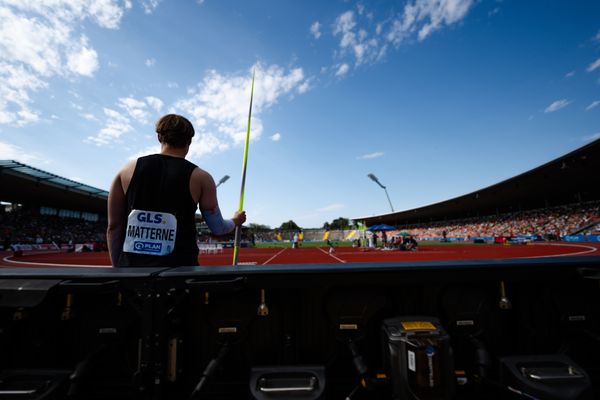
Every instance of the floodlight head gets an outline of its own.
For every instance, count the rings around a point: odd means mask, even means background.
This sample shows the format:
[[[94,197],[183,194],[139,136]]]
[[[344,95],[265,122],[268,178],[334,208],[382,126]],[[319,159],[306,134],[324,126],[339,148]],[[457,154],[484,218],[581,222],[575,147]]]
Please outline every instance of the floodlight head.
[[[227,181],[230,177],[229,175],[226,175],[222,177],[218,183],[221,184]]]
[[[367,176],[381,187],[385,189],[385,186],[380,183],[378,179],[374,174],[370,173]]]

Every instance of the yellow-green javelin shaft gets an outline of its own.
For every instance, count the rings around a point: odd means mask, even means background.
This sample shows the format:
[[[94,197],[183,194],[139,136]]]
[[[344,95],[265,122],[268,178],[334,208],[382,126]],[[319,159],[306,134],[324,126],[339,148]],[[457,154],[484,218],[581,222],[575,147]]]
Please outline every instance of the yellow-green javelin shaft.
[[[250,102],[248,120],[246,136],[244,150],[242,170],[242,175],[240,195],[239,206],[238,211],[243,211],[244,196],[247,164],[249,145],[251,122],[251,118],[253,98],[254,81],[255,75],[255,71],[253,71],[251,90]],[[240,241],[241,237],[241,227],[236,225],[233,257],[233,261],[232,265],[235,266],[237,265],[239,246]]]

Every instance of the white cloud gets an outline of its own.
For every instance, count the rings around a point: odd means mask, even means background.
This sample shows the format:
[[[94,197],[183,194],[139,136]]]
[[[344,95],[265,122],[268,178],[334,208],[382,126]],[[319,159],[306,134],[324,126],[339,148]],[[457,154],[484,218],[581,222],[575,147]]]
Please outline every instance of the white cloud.
[[[339,58],[352,57],[357,67],[363,64],[377,62],[384,58],[390,44],[398,47],[406,40],[414,38],[422,42],[433,33],[445,27],[453,25],[463,20],[476,1],[472,0],[408,0],[400,14],[381,21],[374,21],[373,13],[365,12],[365,6],[361,4],[357,5],[357,14],[352,10],[348,10],[337,17],[332,27],[333,35],[340,38],[339,48],[334,55]]]
[[[231,143],[222,139],[218,136],[211,133],[201,133],[197,138],[195,137],[190,148],[189,154],[191,157],[200,158],[206,155],[216,153],[224,152],[231,147]]]
[[[138,100],[132,97],[126,97],[124,98],[119,98],[117,104],[121,109],[125,110],[130,117],[134,119],[143,124],[147,124],[150,114],[147,110],[148,107],[145,101]]]
[[[199,139],[192,142],[191,154],[199,157],[205,154],[227,150],[230,146],[242,144],[245,140],[247,124],[250,89],[250,77],[248,73],[225,75],[213,70],[208,72],[204,78],[197,86],[190,89],[186,98],[178,101],[172,107],[170,111],[189,115],[193,122]],[[255,140],[261,137],[263,129],[261,114],[276,104],[282,96],[288,95],[301,94],[306,81],[302,68],[285,69],[276,65],[266,66],[259,63],[253,67],[256,72],[251,131],[251,139]]]
[[[163,102],[158,98],[153,96],[147,96],[145,99],[148,105],[154,109],[157,113],[160,113],[163,106]]]
[[[12,160],[19,161],[26,164],[38,161],[41,158],[33,154],[26,153],[25,150],[18,146],[8,143],[0,142],[0,159],[5,160]]]
[[[83,36],[80,41],[80,47],[67,55],[67,66],[70,71],[77,74],[91,77],[99,67],[97,52],[94,49],[87,47],[87,39]]]
[[[340,65],[335,74],[337,76],[343,76],[347,74],[349,70],[349,68],[348,64],[344,63],[345,64]]]
[[[0,124],[8,124],[20,126],[39,121],[39,116],[37,112],[31,109],[31,101],[29,93],[46,87],[47,83],[43,81],[33,73],[29,71],[21,65],[12,65],[0,60],[0,80],[2,83],[0,86]]]
[[[11,0],[0,0],[0,78],[3,84],[0,90],[0,124],[25,125],[39,120],[39,115],[32,107],[31,93],[46,87],[52,77],[91,76],[99,69],[98,55],[82,32],[84,26],[83,22],[88,20],[103,28],[117,29],[125,11],[132,6],[130,1],[110,0],[41,0],[32,1]]]
[[[96,136],[91,136],[87,138],[86,142],[96,144],[94,145],[100,146],[112,144],[116,142],[120,142],[120,137],[124,134],[132,131],[133,127],[131,126],[129,118],[117,111],[109,108],[104,108],[104,112],[106,119],[105,126],[100,130]]]
[[[370,37],[369,33],[364,29],[358,29],[356,20],[353,11],[346,11],[337,17],[334,23],[333,30],[333,34],[340,37],[340,55],[343,56],[350,53],[354,58],[357,65],[378,60],[384,56],[386,49],[385,45],[381,46],[379,40],[374,37]]]
[[[570,78],[574,76],[575,75],[575,71],[572,71],[568,72],[566,75],[565,73],[565,78]]]
[[[600,29],[594,37],[593,40],[598,41],[600,41]]]
[[[357,159],[361,159],[363,160],[368,159],[372,159],[381,157],[385,154],[382,152],[372,152],[374,153],[370,153],[359,156]]]
[[[589,65],[587,69],[588,72],[591,72],[595,70],[600,67],[600,58],[598,58],[598,59]]]
[[[593,141],[599,139],[600,139],[600,132],[597,132],[597,133],[587,136],[583,137],[583,140],[586,141]]]
[[[70,104],[72,108],[78,110],[78,111],[82,111],[84,107],[79,104],[72,102]]]
[[[309,78],[299,85],[297,90],[299,94],[303,94],[307,92],[307,91],[311,89],[311,83],[312,79]]]
[[[319,39],[321,35],[320,28],[321,28],[321,24],[317,21],[314,21],[310,28],[310,32],[315,39]]]
[[[129,116],[141,124],[147,124],[151,116],[151,109],[158,113],[160,112],[163,106],[163,102],[159,98],[152,96],[146,96],[143,100],[139,100],[132,97],[118,98],[117,106],[126,111]]]
[[[273,141],[276,142],[280,141],[281,138],[281,134],[279,133],[275,133],[269,138]]]
[[[567,99],[562,99],[552,102],[544,111],[544,113],[550,113],[555,112],[569,105],[572,101],[566,100]]]
[[[317,212],[323,213],[324,212],[329,212],[339,210],[344,208],[345,206],[344,204],[338,203],[334,203],[318,209],[317,208]]]
[[[156,61],[154,58],[148,58],[150,59],[146,59],[145,63],[146,67],[151,67],[155,65]]]
[[[129,157],[129,160],[132,160],[148,155],[160,153],[161,148],[159,143],[157,141],[157,143],[142,150],[137,153],[134,154]]]
[[[106,118],[105,125],[96,135],[88,137],[85,142],[94,144],[98,146],[112,145],[115,142],[119,142],[122,135],[133,131],[132,123],[135,122],[142,125],[148,124],[151,118],[155,117],[161,110],[164,104],[162,100],[153,96],[146,96],[141,100],[131,97],[127,97],[119,98],[116,105],[122,112],[114,109],[104,108],[104,114]]]
[[[202,5],[205,1],[206,0],[198,0],[196,1],[198,5]]]
[[[161,1],[162,0],[140,0],[140,1],[145,13],[149,14],[153,12],[158,6]]]
[[[393,43],[397,46],[412,35],[416,33],[419,41],[426,39],[429,35],[445,26],[449,26],[461,21],[466,15],[475,2],[474,0],[414,0],[405,5],[402,16],[395,19],[392,23],[392,27],[387,36],[387,40]]]
[[[89,113],[82,113],[84,114],[80,114],[83,118],[89,121],[96,121],[98,120],[93,114]]]
[[[591,104],[587,106],[585,110],[588,111],[593,109],[599,105],[600,105],[600,100],[596,100],[591,103]]]
[[[171,89],[178,88],[179,88],[179,87],[178,83],[170,81],[168,82],[167,83],[167,87]]]

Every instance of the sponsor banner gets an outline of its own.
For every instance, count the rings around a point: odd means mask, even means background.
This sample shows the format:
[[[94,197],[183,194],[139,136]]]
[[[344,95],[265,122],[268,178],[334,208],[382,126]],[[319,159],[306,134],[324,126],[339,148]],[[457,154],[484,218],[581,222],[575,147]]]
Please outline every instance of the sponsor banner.
[[[444,240],[443,237],[431,237],[429,238],[419,238],[419,240],[424,241],[442,241]],[[466,238],[462,237],[448,237],[447,236],[446,241],[463,241],[467,240]]]
[[[87,242],[85,243],[79,243],[74,245],[75,252],[82,252],[93,251],[95,246],[95,243]]]
[[[19,250],[24,251],[38,251],[42,250],[46,251],[49,250],[56,250],[60,249],[54,244],[50,243],[48,244],[12,244],[11,246],[15,251]]]
[[[494,237],[488,236],[474,236],[469,238],[471,239],[469,240],[477,240],[490,241],[494,241]]]
[[[540,238],[540,236],[536,235],[520,235],[515,237],[512,239],[516,238],[518,240],[531,240],[529,241],[539,240]]]
[[[600,242],[600,235],[569,235],[562,238],[564,241],[571,242]]]

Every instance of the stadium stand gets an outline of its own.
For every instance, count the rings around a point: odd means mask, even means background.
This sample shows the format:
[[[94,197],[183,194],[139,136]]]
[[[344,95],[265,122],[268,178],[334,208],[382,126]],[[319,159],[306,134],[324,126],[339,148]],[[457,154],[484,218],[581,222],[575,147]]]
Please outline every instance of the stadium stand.
[[[59,248],[63,244],[69,244],[94,242],[100,244],[99,248],[104,248],[106,225],[106,220],[88,221],[75,217],[60,217],[57,215],[41,215],[36,211],[26,209],[0,213],[0,224],[5,242],[5,248],[7,236],[10,242],[16,244],[42,244],[55,243]]]
[[[555,239],[576,233],[600,220],[600,202],[587,202],[589,203],[574,204],[535,210],[524,211],[484,217],[475,217],[458,220],[442,221],[426,224],[410,224],[398,226],[399,231],[392,231],[392,236],[400,231],[407,231],[420,239],[440,239],[444,230],[449,238],[461,238],[467,240],[473,237],[491,237],[538,236],[545,239]]]
[[[51,245],[55,248],[72,249],[86,242],[86,248],[100,250],[106,249],[105,231],[106,227],[106,204],[108,192],[11,160],[0,160],[0,186],[2,190],[0,197],[0,231],[3,249],[35,246],[46,249]]]
[[[368,226],[384,223],[401,228],[410,228],[412,233],[423,238],[440,237],[444,230],[451,236],[461,237],[486,236],[548,235],[563,236],[572,234],[595,224],[596,220],[600,219],[598,208],[600,201],[600,176],[597,172],[600,168],[600,138],[567,154],[531,170],[496,184],[468,194],[426,206],[403,211],[372,216],[356,217],[354,221],[365,221]]]

